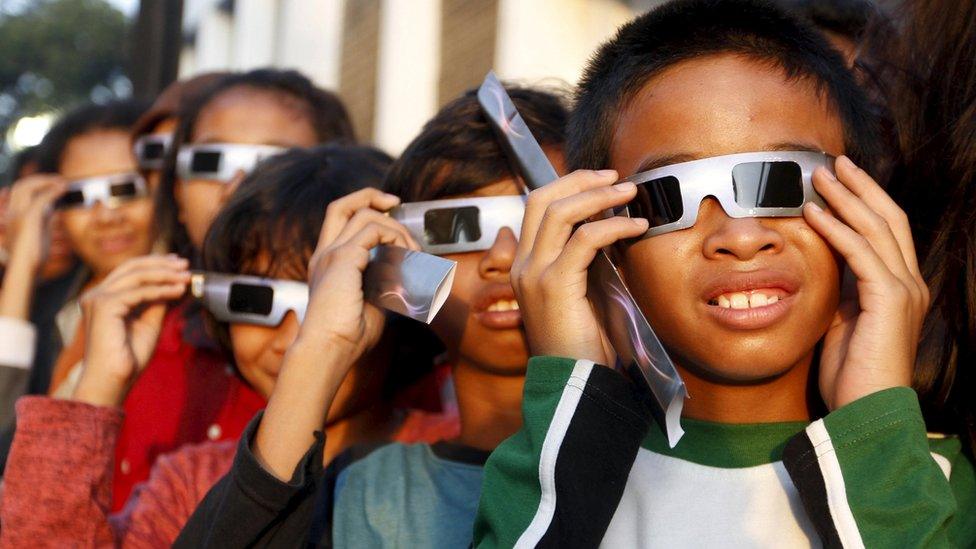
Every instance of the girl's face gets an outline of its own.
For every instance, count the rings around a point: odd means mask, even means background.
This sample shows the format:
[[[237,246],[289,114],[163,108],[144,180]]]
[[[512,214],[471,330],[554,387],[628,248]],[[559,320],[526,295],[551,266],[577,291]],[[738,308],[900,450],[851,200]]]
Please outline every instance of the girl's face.
[[[299,100],[281,93],[242,86],[226,90],[209,102],[199,113],[193,132],[189,137],[188,143],[225,143],[275,145],[285,147],[313,147],[318,141],[315,129],[307,114],[305,105]],[[207,231],[220,208],[246,174],[242,172],[229,183],[206,180],[177,181],[175,195],[179,210],[179,219],[185,226],[191,242],[197,249],[201,248]]]
[[[511,285],[510,272],[515,256],[518,241],[513,231],[505,227],[497,233],[493,246],[487,251],[448,254],[444,256],[457,262],[454,281],[450,296],[431,327],[447,345],[453,357],[493,374],[502,375],[524,375],[528,358],[521,314]],[[513,179],[505,179],[481,188],[476,192],[464,196],[496,196],[521,194],[521,184]],[[546,151],[559,173],[565,171],[562,152]]]
[[[297,336],[300,325],[294,312],[289,312],[277,327],[269,327],[238,323],[229,325],[235,363],[244,378],[262,397],[269,398],[274,388],[285,354]]]
[[[100,203],[92,208],[73,208],[62,211],[61,219],[67,239],[78,256],[91,269],[94,278],[99,280],[124,261],[150,252],[154,241],[153,218],[153,203],[151,197],[142,197],[111,207]],[[68,141],[60,162],[60,174],[68,180],[127,172],[134,172],[138,169],[131,147],[130,135],[123,129],[107,129],[93,131],[74,137]]]

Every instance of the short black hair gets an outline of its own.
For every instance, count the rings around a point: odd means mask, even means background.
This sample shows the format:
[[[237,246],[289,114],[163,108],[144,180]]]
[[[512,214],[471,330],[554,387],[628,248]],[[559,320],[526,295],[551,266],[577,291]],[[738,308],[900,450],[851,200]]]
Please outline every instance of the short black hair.
[[[294,149],[264,161],[243,181],[211,225],[203,247],[203,266],[207,271],[304,280],[307,276],[307,264],[317,244],[327,206],[334,200],[365,187],[380,187],[392,160],[389,155],[373,147],[335,144],[329,144],[309,149]],[[428,372],[443,348],[425,324],[391,314],[388,318],[388,328],[392,326],[390,343],[399,366],[391,370],[385,379],[384,388],[386,396],[390,396]],[[233,362],[228,326],[207,315],[209,330]]]
[[[166,159],[161,176],[160,188],[156,194],[156,213],[161,231],[171,250],[192,259],[195,253],[185,229],[178,219],[178,206],[175,201],[174,190],[176,180],[175,163],[179,148],[190,140],[200,114],[210,103],[227,91],[239,88],[247,88],[278,93],[287,98],[296,100],[303,109],[315,132],[320,143],[334,142],[352,144],[356,142],[351,120],[341,99],[333,93],[317,87],[306,77],[294,70],[258,69],[247,72],[231,74],[222,78],[201,92],[188,98],[178,111],[179,122],[174,134],[173,145]]]
[[[477,100],[477,89],[472,89],[443,107],[423,128],[420,133],[407,147],[391,169],[385,190],[408,202],[437,199],[472,192],[487,185],[515,175],[507,158]],[[506,89],[538,142],[544,147],[563,147],[565,140],[565,128],[569,113],[563,95],[559,90],[552,90],[506,85]]]
[[[207,234],[203,251],[203,267],[211,271],[274,277],[290,276],[304,278],[308,260],[316,245],[328,204],[349,193],[370,186],[379,188],[393,159],[385,153],[372,147],[329,144],[309,149],[293,149],[264,161],[246,177],[217,216]]]
[[[46,173],[57,173],[60,169],[61,160],[68,143],[73,138],[98,130],[119,130],[128,132],[142,114],[149,106],[147,102],[139,100],[117,100],[102,104],[88,103],[75,108],[64,115],[53,125],[40,143],[37,159],[39,171]]]
[[[870,170],[879,154],[877,114],[839,54],[815,28],[777,6],[760,0],[674,0],[634,19],[620,28],[614,38],[600,47],[586,68],[578,88],[575,108],[568,126],[567,158],[570,168],[602,169],[610,165],[609,153],[618,115],[653,76],[681,62],[715,54],[739,54],[781,68],[789,80],[809,80],[837,113],[843,124],[846,152],[854,161]]]
[[[779,4],[796,15],[806,19],[816,27],[824,31],[832,32],[856,43],[861,39],[871,22],[879,13],[877,6],[869,0],[778,0]]]

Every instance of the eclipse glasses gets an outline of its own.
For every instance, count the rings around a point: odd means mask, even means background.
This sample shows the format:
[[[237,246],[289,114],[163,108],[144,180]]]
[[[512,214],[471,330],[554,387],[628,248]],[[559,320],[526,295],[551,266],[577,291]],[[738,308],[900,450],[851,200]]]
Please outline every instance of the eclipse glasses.
[[[116,174],[86,178],[69,182],[67,189],[63,195],[54,202],[54,209],[91,208],[100,203],[108,207],[114,208],[123,203],[132,200],[148,196],[148,187],[143,177],[135,173],[122,173]]]
[[[289,311],[295,312],[299,322],[303,321],[308,302],[308,287],[305,283],[289,280],[274,279],[243,275],[236,275],[207,272],[194,272],[191,276],[190,293],[202,303],[219,321],[233,323],[243,323],[271,327],[278,326]]]
[[[164,165],[166,155],[172,143],[172,135],[168,133],[163,134],[149,134],[141,136],[134,142],[133,149],[139,168],[145,170],[161,170]]]
[[[227,182],[231,181],[238,172],[250,173],[260,161],[285,151],[283,146],[222,143],[219,144],[199,144],[182,146],[178,153],[176,163],[177,176],[183,180],[190,180],[194,179]]]

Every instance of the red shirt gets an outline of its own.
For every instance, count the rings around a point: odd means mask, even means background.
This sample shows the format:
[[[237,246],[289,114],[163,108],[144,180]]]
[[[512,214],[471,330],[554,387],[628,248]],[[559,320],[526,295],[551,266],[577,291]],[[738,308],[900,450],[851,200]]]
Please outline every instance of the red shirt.
[[[117,512],[127,500],[134,486],[148,479],[151,468],[157,457],[187,444],[205,441],[236,440],[257,411],[265,407],[266,401],[238,377],[217,346],[204,335],[202,313],[191,307],[192,301],[184,301],[167,312],[155,352],[129,393],[123,405],[125,420],[122,424],[115,455],[112,510]]]

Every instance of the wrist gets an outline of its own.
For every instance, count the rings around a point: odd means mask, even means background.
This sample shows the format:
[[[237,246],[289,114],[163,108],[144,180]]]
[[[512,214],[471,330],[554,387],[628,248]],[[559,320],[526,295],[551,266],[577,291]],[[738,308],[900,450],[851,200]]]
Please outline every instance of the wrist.
[[[123,403],[127,394],[128,382],[112,376],[102,375],[89,375],[86,371],[81,377],[71,396],[73,400],[97,406],[120,408]]]

